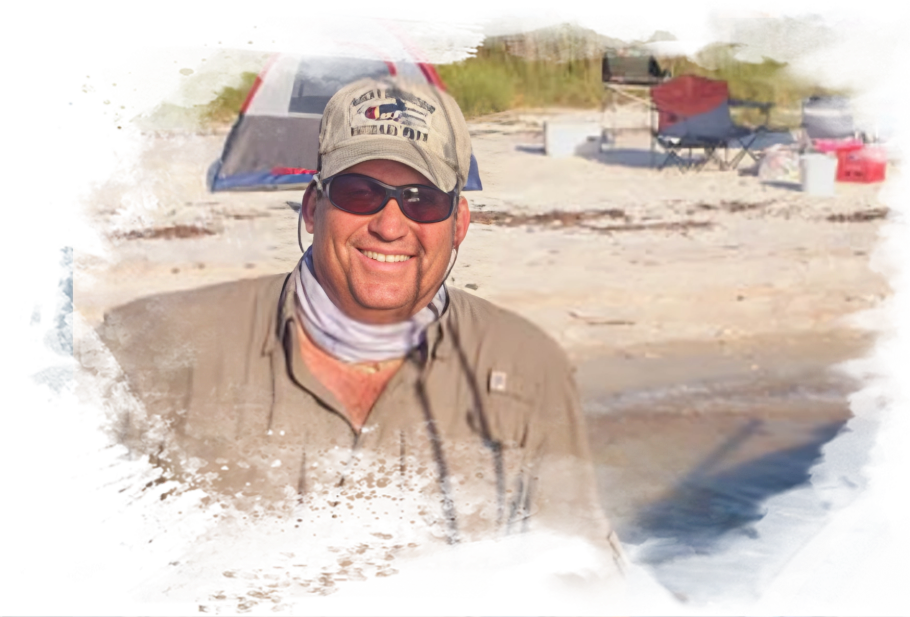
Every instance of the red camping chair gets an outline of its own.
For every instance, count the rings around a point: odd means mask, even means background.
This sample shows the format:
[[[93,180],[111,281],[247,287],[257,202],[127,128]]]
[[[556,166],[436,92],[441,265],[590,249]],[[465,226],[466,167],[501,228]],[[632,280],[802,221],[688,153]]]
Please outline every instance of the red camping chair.
[[[685,75],[670,80],[651,89],[651,96],[658,120],[657,130],[652,130],[652,157],[657,145],[666,152],[666,156],[658,168],[663,169],[669,162],[677,162],[684,170],[694,167],[697,171],[703,168],[712,160],[723,170],[737,167],[746,154],[758,162],[758,156],[752,149],[756,137],[766,129],[762,126],[755,130],[734,124],[729,111],[731,106],[739,106],[759,108],[767,115],[772,104],[748,101],[730,100],[727,82],[689,75]],[[731,143],[739,146],[740,150],[731,161],[728,157],[728,150]],[[696,163],[692,156],[693,150],[700,150],[704,153],[701,161]],[[688,149],[688,157],[684,158],[681,153]],[[718,153],[723,150],[723,157]]]

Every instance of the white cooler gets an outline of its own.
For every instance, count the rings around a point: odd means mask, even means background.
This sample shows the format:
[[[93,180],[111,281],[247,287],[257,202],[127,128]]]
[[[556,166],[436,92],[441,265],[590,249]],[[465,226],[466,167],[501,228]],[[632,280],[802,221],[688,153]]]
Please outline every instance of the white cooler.
[[[544,123],[544,129],[545,151],[548,156],[555,157],[570,157],[576,155],[581,147],[585,146],[590,138],[599,139],[603,128],[596,122],[579,122],[557,121]]]
[[[835,185],[838,161],[835,157],[821,153],[808,153],[800,156],[800,175],[802,191],[814,196],[833,196],[835,192]]]

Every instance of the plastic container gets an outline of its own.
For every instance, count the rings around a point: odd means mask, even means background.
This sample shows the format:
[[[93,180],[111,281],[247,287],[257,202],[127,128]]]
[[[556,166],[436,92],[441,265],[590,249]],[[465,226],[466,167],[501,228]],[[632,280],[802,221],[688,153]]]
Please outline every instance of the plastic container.
[[[845,151],[852,151],[861,150],[864,146],[863,141],[855,138],[847,138],[843,139],[816,139],[812,142],[814,150],[824,153],[839,153]]]
[[[833,196],[835,192],[835,183],[838,165],[838,159],[823,153],[805,153],[800,158],[800,178],[803,192],[816,196]]]
[[[800,184],[800,155],[796,147],[779,144],[766,148],[763,155],[760,159],[758,170],[758,178],[763,182],[787,183],[795,185]]]
[[[584,147],[590,139],[600,140],[602,128],[599,124],[588,122],[546,122],[544,126],[545,150],[546,154],[551,157],[570,157],[576,155],[580,149]]]
[[[867,183],[880,182],[885,180],[885,171],[887,164],[887,157],[885,151],[880,148],[865,148],[860,150],[850,151],[838,151],[838,158],[837,181],[844,182]]]

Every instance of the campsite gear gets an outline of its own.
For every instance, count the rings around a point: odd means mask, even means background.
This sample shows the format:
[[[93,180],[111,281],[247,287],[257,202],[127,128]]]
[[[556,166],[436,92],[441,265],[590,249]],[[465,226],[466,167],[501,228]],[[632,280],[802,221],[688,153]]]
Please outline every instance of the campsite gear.
[[[357,215],[372,215],[382,210],[391,198],[395,199],[402,213],[408,218],[416,222],[428,224],[443,221],[451,215],[458,200],[458,191],[446,193],[435,187],[416,184],[399,186],[391,186],[371,177],[359,174],[342,174],[327,178],[324,182],[325,191],[331,203],[340,210]]]
[[[602,68],[602,73],[604,88],[604,97],[602,110],[602,140],[604,144],[616,141],[616,135],[619,129],[617,119],[619,109],[616,101],[621,98],[632,104],[637,105],[651,113],[650,101],[642,95],[642,91],[664,82],[670,78],[670,71],[663,70],[657,62],[657,49],[651,49],[624,47],[610,47],[604,53]]]
[[[603,63],[603,82],[612,86],[624,85],[635,86],[654,86],[667,80],[671,72],[662,70],[657,63],[657,49],[638,49],[626,47],[611,47],[604,52]]]
[[[730,100],[727,82],[690,75],[683,75],[651,88],[651,98],[657,114],[657,129],[652,131],[652,157],[656,146],[660,146],[667,154],[659,168],[660,170],[672,161],[679,164],[685,169],[693,167],[698,171],[713,160],[722,169],[735,168],[746,154],[758,163],[758,156],[751,148],[759,134],[767,129],[761,126],[754,130],[734,124],[730,114],[730,105],[758,107],[766,111],[770,109],[771,104],[748,101]],[[741,151],[728,161],[727,152],[731,143],[738,145]],[[692,150],[702,150],[705,156],[698,164],[692,158]],[[690,151],[688,157],[684,159],[681,153],[686,150]],[[722,158],[718,153],[721,149],[725,153]]]
[[[857,135],[849,105],[849,101],[844,97],[832,96],[814,96],[802,101],[802,127],[809,139],[814,140],[840,140],[855,139]]]
[[[812,140],[812,149],[819,152],[836,154],[842,151],[853,151],[862,149],[865,146],[864,141],[851,137],[844,139],[820,139]]]
[[[838,162],[836,180],[842,182],[871,183],[884,181],[887,162],[886,152],[883,148],[865,147],[860,149],[844,149],[837,152]]]
[[[899,593],[894,583],[888,584],[887,579],[899,581],[901,577],[894,577],[893,567],[880,562],[880,558],[898,541],[879,506],[885,496],[881,485],[877,484],[836,514],[798,549],[750,604],[749,615],[784,615],[801,614],[813,603],[828,603],[840,606],[846,603],[867,578],[883,581],[880,589],[889,587]]]
[[[467,181],[470,166],[471,144],[468,128],[458,104],[450,95],[428,84],[420,84],[409,79],[386,76],[379,78],[369,78],[346,85],[333,95],[325,106],[319,137],[319,174],[329,177],[363,161],[381,159],[398,161],[422,173],[437,187],[445,191],[461,190]]]
[[[798,149],[792,146],[777,144],[765,150],[758,167],[758,176],[761,182],[770,182],[800,184],[800,155]]]
[[[806,153],[800,157],[800,171],[802,190],[810,195],[819,196],[833,196],[835,192],[835,181],[837,169],[837,158],[824,153]]]
[[[595,122],[549,122],[544,122],[544,148],[547,156],[559,158],[573,156],[579,153],[579,149],[592,139],[602,139],[603,129]]]
[[[441,87],[442,83],[432,65],[414,61],[342,57],[323,57],[277,54],[271,58],[255,81],[225,142],[221,157],[209,167],[207,180],[210,191],[304,189],[318,168],[318,142],[322,112],[331,96],[344,85],[363,77],[397,75]],[[476,161],[473,156],[465,190],[482,190]]]

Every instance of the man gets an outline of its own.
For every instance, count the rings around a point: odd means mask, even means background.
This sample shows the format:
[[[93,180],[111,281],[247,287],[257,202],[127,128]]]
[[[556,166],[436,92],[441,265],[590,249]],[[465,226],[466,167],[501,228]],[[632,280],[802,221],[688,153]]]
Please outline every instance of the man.
[[[124,441],[188,484],[244,504],[351,519],[351,514],[423,528],[450,543],[526,530],[552,530],[586,536],[619,554],[618,544],[599,508],[580,407],[570,365],[557,344],[524,319],[443,284],[469,228],[468,201],[459,194],[468,176],[471,148],[467,125],[454,99],[432,87],[391,78],[359,81],[342,88],[327,104],[321,125],[319,172],[303,196],[301,216],[314,241],[292,273],[144,299],[110,312],[100,331],[147,411],[127,420]]]

